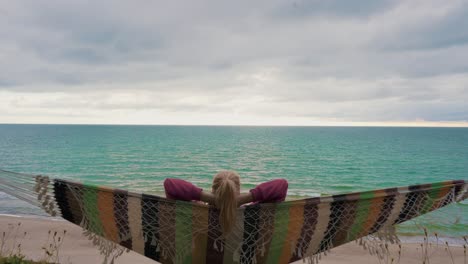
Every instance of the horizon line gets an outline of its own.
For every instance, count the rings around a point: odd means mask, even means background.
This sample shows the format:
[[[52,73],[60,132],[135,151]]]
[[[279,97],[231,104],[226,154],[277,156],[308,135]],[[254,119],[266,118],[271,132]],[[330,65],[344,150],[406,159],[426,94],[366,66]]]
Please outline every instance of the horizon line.
[[[259,125],[251,124],[168,124],[161,123],[161,124],[116,123],[4,123],[0,122],[0,125],[62,125],[77,126],[81,125],[86,126],[187,126],[220,127],[385,127],[430,128],[468,128],[468,122],[454,122],[452,125],[451,122],[443,121],[440,125],[435,122],[423,122],[419,123],[405,122],[388,122],[386,125],[385,122],[340,122],[324,124],[268,124]]]

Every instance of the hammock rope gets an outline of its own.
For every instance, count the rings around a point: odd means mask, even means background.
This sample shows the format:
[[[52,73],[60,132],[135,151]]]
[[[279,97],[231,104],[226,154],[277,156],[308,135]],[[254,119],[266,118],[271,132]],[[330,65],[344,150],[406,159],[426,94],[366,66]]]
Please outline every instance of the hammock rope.
[[[197,203],[169,200],[158,196],[78,183],[60,179],[16,173],[0,170],[0,190],[40,207],[50,214],[60,216],[71,222],[81,226],[86,230],[86,234],[107,258],[112,259],[121,254],[125,248],[139,253],[162,263],[289,263],[303,258],[310,263],[316,263],[322,255],[332,248],[377,232],[379,237],[390,242],[398,240],[391,228],[395,225],[452,203],[466,199],[468,195],[466,181],[452,181],[322,197],[318,197],[272,204],[258,204],[239,208],[234,228],[227,236],[223,236],[219,222],[219,212],[215,207]]]

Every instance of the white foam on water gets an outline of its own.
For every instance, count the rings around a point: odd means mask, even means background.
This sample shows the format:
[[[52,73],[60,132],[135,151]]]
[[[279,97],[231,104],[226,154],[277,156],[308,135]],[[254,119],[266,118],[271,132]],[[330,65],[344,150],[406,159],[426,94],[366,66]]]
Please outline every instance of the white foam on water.
[[[45,216],[31,215],[25,215],[19,214],[21,215],[9,214],[0,214],[0,217],[4,216],[5,217],[12,217],[22,219],[20,218],[27,219],[36,219],[56,221],[66,221],[65,219],[58,217]]]
[[[434,245],[437,244],[441,246],[442,246],[446,245],[446,241],[450,246],[462,247],[465,243],[465,242],[462,238],[444,237],[440,237],[436,238],[435,236],[431,236],[428,238],[428,242]],[[422,236],[399,236],[400,241],[404,243],[415,243],[419,244],[424,242],[424,237]]]

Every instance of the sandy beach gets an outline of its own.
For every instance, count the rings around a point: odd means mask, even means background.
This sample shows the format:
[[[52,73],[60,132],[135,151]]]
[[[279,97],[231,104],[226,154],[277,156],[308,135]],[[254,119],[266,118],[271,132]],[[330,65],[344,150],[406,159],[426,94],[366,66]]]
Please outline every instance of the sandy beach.
[[[48,237],[49,229],[51,232],[51,237],[56,231],[59,236],[66,230],[66,233],[62,244],[59,249],[59,258],[60,263],[102,263],[103,258],[89,240],[83,235],[80,227],[62,220],[55,220],[31,218],[8,216],[0,216],[0,232],[7,232],[18,229],[15,237],[14,233],[10,235],[3,247],[3,252],[9,252],[18,250],[17,248],[19,244],[21,253],[31,259],[39,260],[46,258],[46,252],[42,247],[50,246],[52,240]],[[353,263],[379,263],[379,261],[375,256],[371,256],[368,252],[354,242],[333,249],[330,254],[322,259],[321,263],[326,264]],[[431,258],[429,263],[468,263],[464,254],[463,247],[450,246],[450,254],[443,245],[439,245],[439,247],[430,249]],[[407,243],[403,244],[401,256],[399,263],[422,263],[420,244],[413,244]],[[115,263],[135,263],[148,264],[157,262],[131,251],[117,258]],[[392,246],[393,256],[397,256],[398,247]],[[303,263],[301,260],[294,263]]]

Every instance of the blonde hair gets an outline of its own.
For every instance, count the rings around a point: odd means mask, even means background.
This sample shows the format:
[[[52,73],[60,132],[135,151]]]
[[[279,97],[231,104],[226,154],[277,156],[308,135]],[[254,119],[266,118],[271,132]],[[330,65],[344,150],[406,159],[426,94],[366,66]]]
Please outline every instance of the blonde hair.
[[[237,197],[240,193],[240,177],[236,172],[232,171],[222,171],[214,176],[213,181],[212,190],[215,197],[215,203],[216,207],[220,210],[219,221],[224,235],[227,235],[232,229],[234,225],[236,218],[238,204],[237,203]]]

